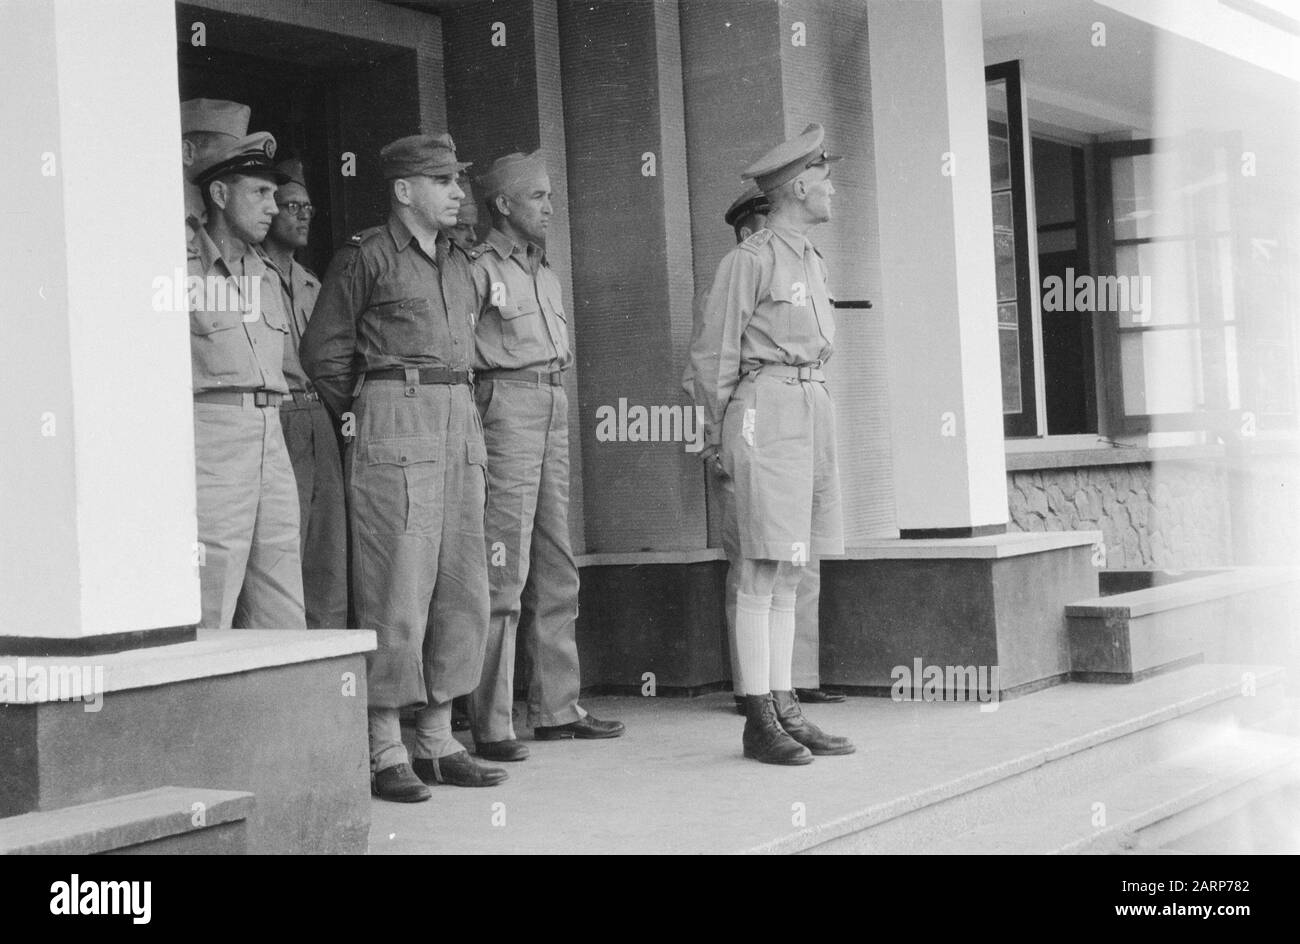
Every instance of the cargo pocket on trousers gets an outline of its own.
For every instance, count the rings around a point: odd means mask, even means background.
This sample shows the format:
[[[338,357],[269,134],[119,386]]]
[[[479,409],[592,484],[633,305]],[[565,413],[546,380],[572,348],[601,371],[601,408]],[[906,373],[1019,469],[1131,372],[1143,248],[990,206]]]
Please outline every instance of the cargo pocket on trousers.
[[[436,529],[439,523],[438,506],[441,489],[438,477],[440,470],[438,462],[444,448],[437,437],[421,436],[396,438],[372,441],[367,446],[369,504],[374,513],[376,529],[389,533],[406,532],[424,532]]]
[[[467,454],[467,474],[464,485],[463,505],[464,511],[461,527],[463,533],[476,535],[481,537],[484,533],[484,520],[488,491],[487,466],[487,455],[485,444],[481,441],[468,440],[466,444]]]

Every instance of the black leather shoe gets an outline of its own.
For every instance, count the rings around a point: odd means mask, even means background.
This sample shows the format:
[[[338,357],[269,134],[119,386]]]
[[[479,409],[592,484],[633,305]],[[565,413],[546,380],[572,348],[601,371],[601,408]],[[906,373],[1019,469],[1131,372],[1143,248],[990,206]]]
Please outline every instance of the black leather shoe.
[[[798,699],[793,691],[777,691],[772,693],[776,716],[781,726],[790,737],[806,747],[816,756],[853,754],[856,749],[850,740],[844,737],[829,735],[822,731],[803,716]]]
[[[583,718],[568,724],[556,726],[541,726],[533,728],[535,740],[586,739],[596,739],[615,738],[621,736],[625,730],[623,723],[615,721],[599,721],[589,714]]]
[[[807,703],[839,703],[846,701],[846,696],[842,693],[828,689],[816,688],[812,689],[796,688],[794,690],[800,702]]]
[[[484,742],[476,742],[475,754],[486,760],[498,762],[516,762],[525,760],[529,755],[527,747],[517,739],[509,739],[500,741]]]
[[[417,802],[427,800],[431,797],[431,791],[415,774],[409,764],[404,763],[382,769],[374,774],[372,780],[372,795],[381,799],[397,802]]]
[[[501,768],[488,767],[477,764],[469,755],[467,751],[461,751],[451,755],[435,759],[415,758],[412,762],[412,768],[415,774],[427,784],[437,783],[468,787],[484,787],[498,784],[507,779],[509,775]]]
[[[776,717],[772,695],[768,693],[761,695],[745,695],[746,711],[746,722],[742,738],[744,756],[765,763],[783,765],[804,765],[813,762],[813,754],[784,731]]]

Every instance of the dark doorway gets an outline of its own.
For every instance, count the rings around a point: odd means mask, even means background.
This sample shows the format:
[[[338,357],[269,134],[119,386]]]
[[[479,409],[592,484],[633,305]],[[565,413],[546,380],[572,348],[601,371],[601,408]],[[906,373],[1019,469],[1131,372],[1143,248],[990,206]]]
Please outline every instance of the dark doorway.
[[[310,243],[300,260],[322,276],[335,247],[355,231],[382,222],[387,212],[383,183],[376,174],[378,150],[388,141],[420,131],[416,59],[409,49],[282,23],[250,15],[237,15],[182,2],[176,6],[180,98],[206,97],[239,101],[251,107],[250,131],[270,131],[277,140],[276,161],[293,157],[301,159],[317,215],[312,223]],[[194,46],[193,24],[202,22],[205,45]],[[346,155],[352,155],[350,174]]]
[[[1039,271],[1041,297],[1048,279],[1056,276],[1068,285],[1078,276],[1091,276],[1086,219],[1085,162],[1082,148],[1035,137],[1032,142]],[[1041,312],[1047,428],[1049,436],[1098,432],[1095,389],[1093,312],[1051,311],[1043,304]]]

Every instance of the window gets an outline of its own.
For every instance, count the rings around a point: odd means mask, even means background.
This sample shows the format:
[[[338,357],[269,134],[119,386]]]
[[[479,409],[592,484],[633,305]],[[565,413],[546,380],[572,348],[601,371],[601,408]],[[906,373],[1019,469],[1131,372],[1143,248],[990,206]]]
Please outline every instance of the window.
[[[1037,433],[1037,416],[1033,345],[1033,305],[1030,278],[1022,103],[1018,61],[986,67],[986,80],[997,297],[997,320],[1002,370],[1002,392],[1005,436],[1031,436]]]

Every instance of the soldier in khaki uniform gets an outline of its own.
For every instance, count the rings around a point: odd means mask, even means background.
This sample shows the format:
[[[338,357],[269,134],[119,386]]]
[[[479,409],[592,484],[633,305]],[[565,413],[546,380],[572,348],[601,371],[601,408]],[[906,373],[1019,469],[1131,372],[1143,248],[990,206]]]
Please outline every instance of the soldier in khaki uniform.
[[[813,225],[830,220],[832,187],[822,127],[814,124],[798,137],[779,145],[743,172],[770,198],[769,224],[736,247],[722,260],[707,302],[703,326],[692,348],[697,402],[703,407],[707,433],[706,458],[733,480],[741,559],[736,611],[736,643],[747,717],[743,740],[745,756],[775,764],[806,764],[817,754],[845,754],[855,750],[848,739],[827,735],[804,718],[791,681],[797,588],[812,554],[842,553],[843,544],[833,407],[821,367],[832,353],[834,329],[825,264],[806,235]]]
[[[477,754],[498,761],[521,761],[529,755],[512,725],[515,640],[525,593],[534,617],[526,628],[525,646],[531,672],[527,704],[529,722],[537,740],[613,738],[624,733],[621,722],[596,720],[579,705],[580,677],[575,632],[580,577],[569,544],[568,502],[569,490],[568,403],[562,378],[573,357],[559,281],[551,269],[543,247],[552,210],[550,180],[540,154],[511,154],[497,160],[480,179],[494,226],[472,255],[489,303],[476,329],[476,401],[483,423],[489,474],[486,537],[491,593],[491,620],[482,678],[469,703]]]
[[[181,102],[182,150],[182,162],[185,169],[185,185],[186,233],[187,243],[191,243],[206,221],[206,210],[200,189],[193,181],[192,172],[196,164],[206,164],[214,153],[228,147],[237,140],[246,136],[250,117],[250,106],[230,101],[199,98]]]
[[[294,258],[295,251],[307,245],[313,209],[300,160],[290,160],[276,165],[288,178],[279,188],[275,198],[279,211],[261,248],[277,276],[290,329],[286,339],[283,368],[290,392],[280,407],[280,418],[297,485],[300,520],[300,540],[306,620],[308,628],[344,628],[347,618],[347,536],[341,461],[332,419],[298,360],[298,350],[321,288],[316,276]]]
[[[844,694],[820,688],[819,669],[819,612],[820,568],[818,556],[811,556],[806,565],[806,570],[798,585],[796,599],[796,628],[791,682],[798,697],[803,702],[833,703],[844,701]],[[732,480],[721,473],[716,462],[705,462],[711,493],[718,496],[721,509],[721,538],[728,565],[725,587],[725,610],[734,696],[739,712],[745,714],[745,706],[735,636],[735,608],[741,567],[738,529]],[[724,223],[733,228],[738,244],[765,227],[770,206],[767,197],[752,183],[724,212]],[[706,292],[697,299],[693,339],[698,337],[703,327],[704,306],[708,298]],[[683,385],[689,395],[695,396],[693,364],[688,360],[683,377]]]
[[[190,312],[202,618],[203,627],[305,628],[298,536],[299,516],[293,474],[280,426],[278,407],[288,391],[282,367],[289,324],[281,305],[278,281],[253,246],[264,239],[277,210],[273,195],[283,176],[271,163],[275,145],[272,135],[258,132],[210,153],[192,166],[194,182],[202,189],[208,220],[190,244],[188,274],[201,280],[191,285]]]
[[[344,463],[353,538],[354,609],[360,626],[376,630],[379,648],[368,657],[370,744],[376,796],[409,803],[430,797],[425,782],[485,787],[507,779],[504,770],[479,766],[452,736],[451,699],[474,690],[481,672],[488,619],[488,584],[483,531],[487,456],[470,386],[475,321],[482,303],[468,256],[447,239],[463,196],[455,178],[467,165],[457,161],[453,140],[446,134],[404,137],[381,149],[381,170],[389,183],[390,213],[387,223],[355,234],[334,256],[300,349],[301,362],[332,412],[356,429]],[[417,708],[414,760],[410,762],[400,734],[399,709]]]

